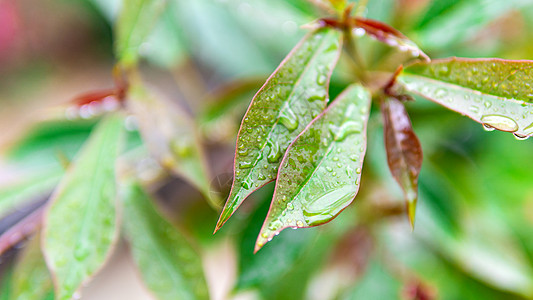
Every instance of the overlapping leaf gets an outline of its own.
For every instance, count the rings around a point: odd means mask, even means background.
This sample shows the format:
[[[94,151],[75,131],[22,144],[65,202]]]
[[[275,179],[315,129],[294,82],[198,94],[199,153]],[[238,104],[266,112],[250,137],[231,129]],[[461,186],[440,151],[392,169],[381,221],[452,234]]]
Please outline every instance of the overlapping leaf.
[[[130,184],[127,188],[125,198],[125,209],[124,227],[136,263],[140,269],[144,281],[149,289],[153,292],[157,299],[165,300],[170,299],[209,299],[208,291],[202,268],[201,259],[197,252],[193,249],[184,236],[158,213],[150,198],[138,184]]]
[[[123,3],[121,12],[117,22],[116,33],[116,54],[120,62],[125,66],[129,66],[134,64],[138,61],[140,48],[143,43],[155,25],[158,18],[166,5],[167,0],[130,0]]]
[[[406,68],[403,74],[398,77],[399,81],[407,91],[415,93],[469,117],[482,124],[489,130],[496,129],[513,133],[519,138],[523,138],[533,135],[533,90],[531,86],[533,77],[533,62],[527,61],[512,61],[497,59],[479,59],[449,58],[426,63],[415,64]]]
[[[316,116],[323,110],[327,102],[329,78],[340,53],[340,32],[327,28],[322,28],[307,35],[285,59],[255,96],[244,118],[239,132],[235,159],[234,178],[231,192],[217,225],[217,230],[225,223],[246,197],[256,189],[275,179],[280,161],[289,144],[305,127]]]
[[[218,206],[218,199],[213,199],[209,192],[209,177],[203,150],[196,132],[195,125],[189,116],[177,106],[171,103],[162,97],[150,93],[139,84],[134,84],[130,90],[130,95],[127,104],[132,113],[137,117],[142,137],[151,153],[163,166],[192,183],[200,190],[213,206]]]
[[[390,97],[382,100],[381,105],[381,109],[384,121],[384,134],[388,165],[394,178],[403,189],[406,202],[408,215],[411,226],[413,227],[418,196],[418,178],[421,169],[423,156],[420,143],[414,132],[408,115],[403,104],[397,99]]]
[[[281,163],[271,207],[256,243],[255,251],[259,250],[264,244],[285,228],[292,227],[301,228],[315,226],[328,222],[334,218],[348,205],[352,202],[358,191],[360,182],[361,170],[366,148],[366,127],[370,106],[370,93],[360,85],[352,85],[338,97],[328,109],[315,119],[298,137],[289,147],[286,154]]]
[[[70,166],[54,194],[47,212],[42,240],[44,252],[47,264],[54,278],[57,299],[70,299],[75,293],[83,282],[87,281],[105,262],[112,248],[117,235],[115,164],[118,154],[123,123],[123,116],[118,114],[108,116],[96,127],[76,159]]]
[[[53,299],[53,285],[51,276],[46,265],[41,251],[40,242],[40,235],[36,234],[25,248],[18,260],[13,274],[12,285],[12,289],[10,295],[10,299],[15,300],[35,300],[48,299],[47,296],[51,299]]]

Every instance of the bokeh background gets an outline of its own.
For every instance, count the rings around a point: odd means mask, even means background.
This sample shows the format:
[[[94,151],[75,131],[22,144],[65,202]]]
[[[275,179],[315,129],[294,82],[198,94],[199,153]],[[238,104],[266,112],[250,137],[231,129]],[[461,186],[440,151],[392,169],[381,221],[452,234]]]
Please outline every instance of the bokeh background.
[[[320,228],[286,230],[256,255],[252,254],[253,244],[269,205],[273,187],[269,185],[253,195],[217,235],[211,236],[218,214],[208,207],[201,194],[181,179],[167,177],[155,188],[163,213],[186,231],[200,244],[212,299],[533,299],[533,145],[531,140],[517,141],[508,133],[484,131],[481,125],[426,100],[417,99],[407,106],[424,151],[424,162],[420,179],[420,194],[415,231],[411,231],[403,212],[402,193],[390,175],[386,162],[379,109],[373,112],[369,125],[369,143],[361,189],[355,202],[334,221]],[[112,87],[114,23],[123,3],[119,0],[0,0],[0,218],[0,231],[4,231],[45,201],[47,195],[62,172],[62,163],[73,158],[95,123],[95,118],[68,120],[66,112],[73,99],[83,92]],[[149,84],[189,113],[196,121],[209,155],[214,193],[225,194],[230,184],[236,135],[241,118],[254,93],[307,30],[301,26],[329,13],[304,0],[170,0],[148,39],[141,47],[143,77]],[[364,16],[389,23],[411,38],[432,58],[453,56],[533,59],[533,2],[525,0],[369,0]],[[83,299],[150,299],[129,257],[128,246],[121,242],[110,263],[83,291]],[[393,50],[370,40],[363,39],[361,45],[366,60],[376,69],[388,70],[392,67],[377,59]],[[342,59],[332,81],[331,98],[340,92],[350,81]],[[0,270],[7,275],[24,242],[1,256]],[[17,189],[25,192],[14,200],[8,193]],[[138,144],[133,128],[131,144]],[[143,163],[150,166],[155,163],[148,159]]]

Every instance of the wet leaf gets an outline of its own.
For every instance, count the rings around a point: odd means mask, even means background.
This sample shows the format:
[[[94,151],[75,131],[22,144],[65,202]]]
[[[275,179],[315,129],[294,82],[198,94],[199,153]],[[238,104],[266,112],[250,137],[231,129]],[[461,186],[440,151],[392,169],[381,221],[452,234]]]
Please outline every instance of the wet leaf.
[[[82,284],[87,281],[105,262],[110,253],[117,236],[115,165],[118,153],[123,125],[123,118],[119,113],[108,116],[99,123],[66,173],[53,195],[45,217],[42,240],[44,253],[48,266],[52,273],[56,287],[57,299],[70,299]]]
[[[398,48],[400,51],[409,52],[415,57],[421,56],[424,60],[429,61],[429,57],[413,42],[397,30],[384,23],[375,20],[362,18],[354,18],[355,30],[356,35],[358,36],[360,28],[370,36],[390,46]]]
[[[352,85],[346,90],[320,115],[307,127],[289,147],[281,163],[275,190],[270,209],[256,243],[255,251],[259,250],[264,244],[285,228],[290,227],[304,228],[319,225],[330,221],[352,202],[358,191],[360,182],[361,170],[366,148],[366,127],[370,106],[370,94],[366,89],[358,85]]]
[[[475,121],[483,124],[487,130],[496,129],[514,133],[517,138],[525,138],[533,134],[533,90],[530,85],[533,77],[533,62],[527,61],[513,61],[497,59],[478,59],[450,58],[409,66],[399,78],[399,82],[409,91],[424,97],[469,117]]]
[[[63,172],[52,170],[41,174],[32,176],[28,176],[28,178],[16,183],[0,187],[0,219],[21,207],[37,200],[41,196],[46,196],[60,180]]]
[[[9,299],[16,300],[39,300],[44,299],[51,294],[53,295],[53,285],[51,276],[48,270],[41,251],[40,242],[40,234],[36,234],[24,249],[21,255],[18,259],[14,270],[12,282],[12,290]]]
[[[385,98],[381,103],[381,109],[384,121],[384,136],[389,168],[393,176],[403,190],[407,206],[407,212],[411,226],[414,227],[416,204],[418,197],[418,178],[421,169],[423,157],[420,143],[414,132],[408,115],[402,102],[394,98]]]
[[[140,270],[143,279],[149,289],[153,292],[157,299],[209,299],[208,291],[202,268],[201,258],[182,234],[159,214],[154,206],[150,197],[138,184],[129,184],[125,191],[124,226],[134,259]]]
[[[209,192],[210,186],[210,181],[206,164],[206,159],[197,134],[195,124],[187,114],[178,107],[161,96],[144,89],[140,84],[136,84],[131,87],[130,96],[127,103],[128,107],[138,120],[141,135],[150,152],[160,163],[164,167],[187,180],[199,189],[215,208],[220,206],[218,199],[213,199]]]
[[[312,118],[320,113],[327,104],[329,79],[340,53],[340,33],[335,30],[324,28],[308,34],[293,50],[270,77],[265,84],[254,97],[242,122],[239,132],[235,159],[234,178],[231,192],[217,225],[216,230],[220,228],[234,212],[246,197],[258,188],[275,179],[281,158],[291,141],[311,122]]]
[[[126,66],[130,66],[136,64],[139,58],[139,50],[154,27],[167,2],[166,0],[130,0],[123,2],[122,10],[116,24],[116,40],[115,42],[116,52],[119,62]]]

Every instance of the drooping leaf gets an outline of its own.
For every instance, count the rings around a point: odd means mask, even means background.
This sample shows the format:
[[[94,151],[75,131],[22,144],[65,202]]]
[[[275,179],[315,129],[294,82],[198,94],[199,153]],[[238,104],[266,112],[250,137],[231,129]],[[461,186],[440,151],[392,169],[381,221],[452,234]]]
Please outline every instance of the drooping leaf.
[[[398,79],[407,91],[417,94],[469,117],[475,121],[485,125],[488,130],[496,129],[513,133],[519,138],[524,138],[533,134],[533,90],[530,85],[533,77],[533,62],[527,61],[513,61],[497,59],[480,59],[450,58],[432,61],[431,63],[420,63],[407,67]]]
[[[420,173],[423,158],[422,153],[421,145],[412,128],[411,122],[403,104],[401,101],[391,97],[387,97],[381,101],[381,107],[384,123],[384,136],[387,155],[387,161],[392,174],[403,190],[407,206],[407,212],[411,226],[414,227],[414,221],[418,196],[418,177]]]
[[[57,299],[70,299],[82,284],[87,281],[105,262],[110,253],[117,236],[115,165],[119,149],[121,133],[123,126],[123,118],[121,114],[114,114],[108,116],[99,123],[82,149],[75,160],[70,166],[51,199],[45,219],[42,238],[44,255],[48,266],[53,276],[57,294]]]
[[[141,135],[150,152],[160,163],[164,167],[187,180],[199,189],[214,207],[220,207],[218,199],[214,199],[210,193],[209,174],[206,164],[204,152],[200,144],[194,123],[188,115],[177,106],[172,104],[163,97],[147,91],[139,84],[133,84],[130,90],[130,95],[127,103],[128,107],[137,118]]]
[[[281,163],[275,190],[270,209],[256,243],[255,251],[259,250],[264,244],[285,228],[290,227],[304,228],[318,225],[328,222],[334,218],[353,201],[359,189],[361,170],[366,149],[366,126],[370,109],[370,93],[360,85],[352,85],[346,90],[320,115],[305,129],[289,147]]]
[[[53,285],[52,278],[47,268],[40,246],[40,234],[36,234],[24,249],[21,255],[17,260],[17,263],[14,270],[12,282],[12,289],[9,300],[40,300],[45,299],[48,295],[53,294]]]
[[[356,28],[356,33],[359,32],[357,30],[361,29],[369,35],[377,40],[382,42],[390,46],[398,48],[401,51],[408,51],[415,57],[421,56],[424,60],[429,61],[429,57],[413,42],[400,32],[386,24],[375,20],[362,18],[353,18],[354,24]]]
[[[275,179],[281,158],[290,143],[305,127],[311,120],[323,110],[327,102],[329,79],[340,53],[340,33],[334,29],[323,28],[309,34],[294,48],[255,96],[244,118],[239,131],[235,160],[234,179],[230,194],[216,227],[217,231],[234,212],[246,197],[256,189]]]
[[[60,179],[63,172],[57,170],[51,170],[51,171],[33,176],[28,176],[29,178],[13,184],[0,187],[0,219],[12,212],[16,210],[20,207],[36,201],[38,197],[43,196],[50,192]]]
[[[141,272],[142,277],[148,288],[153,292],[157,299],[165,300],[176,299],[209,299],[208,291],[202,268],[201,258],[180,231],[163,218],[157,211],[150,198],[140,185],[131,183],[127,186],[124,199],[125,203],[124,210],[124,226],[134,259]]]
[[[117,21],[116,30],[116,43],[115,41],[116,54],[120,63],[126,67],[136,64],[139,58],[139,50],[152,30],[165,7],[167,2],[166,0],[130,0],[122,2],[122,10]]]

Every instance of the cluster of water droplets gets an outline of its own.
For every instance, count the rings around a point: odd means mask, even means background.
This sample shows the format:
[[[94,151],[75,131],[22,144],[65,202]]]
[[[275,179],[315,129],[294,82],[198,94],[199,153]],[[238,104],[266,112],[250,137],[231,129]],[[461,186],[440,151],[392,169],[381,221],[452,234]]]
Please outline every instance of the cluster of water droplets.
[[[72,120],[80,118],[84,119],[88,119],[99,116],[107,112],[114,111],[118,109],[120,105],[118,101],[115,97],[110,96],[105,98],[101,101],[93,101],[87,104],[84,104],[80,106],[76,105],[71,106],[66,109],[65,115],[67,119]]]
[[[518,140],[524,140],[533,134],[533,105],[528,102],[533,99],[529,80],[531,72],[525,69],[508,67],[507,69],[495,63],[488,64],[478,63],[473,66],[469,63],[455,61],[437,64],[422,71],[420,74],[471,89],[467,90],[463,88],[454,88],[437,83],[429,84],[418,79],[410,80],[409,76],[405,77],[409,89],[430,97],[438,102],[483,124],[483,128],[488,131],[499,130],[512,133]]]

